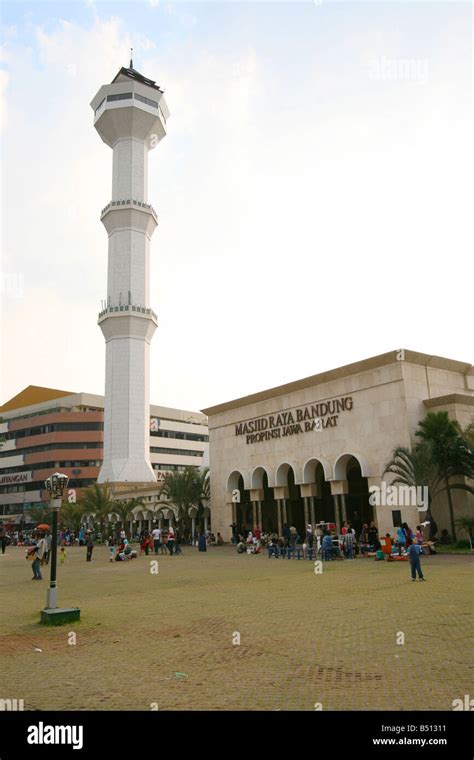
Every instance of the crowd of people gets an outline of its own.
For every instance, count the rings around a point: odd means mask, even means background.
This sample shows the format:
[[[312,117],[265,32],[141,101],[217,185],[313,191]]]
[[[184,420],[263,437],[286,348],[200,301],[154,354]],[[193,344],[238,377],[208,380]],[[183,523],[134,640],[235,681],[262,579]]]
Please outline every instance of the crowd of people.
[[[344,522],[339,534],[334,523],[321,522],[315,525],[308,524],[302,536],[293,524],[283,523],[281,535],[275,531],[264,531],[257,525],[252,528],[232,524],[232,542],[236,547],[238,553],[260,553],[266,548],[269,557],[294,556],[298,544],[298,557],[314,559],[319,558],[328,561],[341,558],[350,560],[366,556],[379,560],[408,559],[411,564],[413,581],[418,573],[419,580],[424,580],[420,563],[420,554],[435,554],[434,543],[425,539],[422,525],[417,525],[414,532],[405,522],[397,528],[393,538],[388,532],[381,538],[374,521],[364,524],[358,535],[350,522]],[[215,534],[209,530],[180,533],[177,527],[169,526],[162,529],[156,525],[150,531],[144,530],[136,537],[140,547],[140,555],[163,554],[172,556],[182,554],[182,545],[187,544],[195,546],[201,551],[206,551],[208,546],[221,546],[224,542],[220,533]],[[3,554],[8,543],[26,546],[26,558],[32,560],[33,580],[42,580],[41,567],[50,563],[52,537],[49,530],[34,531],[30,534],[19,531],[7,532],[0,527],[0,546]],[[62,530],[58,532],[59,559],[62,565],[67,559],[66,547],[77,545],[86,547],[86,562],[92,561],[94,535],[91,530],[84,526],[77,532]],[[123,561],[136,558],[139,554],[131,546],[131,539],[123,528],[107,538],[106,543],[110,550],[110,561]],[[439,542],[448,544],[450,537],[444,530]]]
[[[269,557],[290,556],[295,554],[297,543],[301,548],[302,557],[320,557],[326,561],[339,558],[354,559],[358,556],[366,556],[373,557],[377,560],[393,560],[397,557],[411,557],[410,546],[419,545],[425,553],[435,553],[434,544],[424,539],[423,526],[418,525],[415,532],[404,522],[398,529],[394,538],[388,532],[381,538],[374,521],[364,524],[358,536],[350,522],[344,522],[340,532],[337,533],[335,524],[322,522],[315,525],[307,524],[304,536],[300,535],[295,527],[284,522],[281,535],[273,531],[263,532],[258,525],[253,528],[239,528],[236,524],[232,524],[232,543],[236,545],[238,553],[259,553],[267,547]]]

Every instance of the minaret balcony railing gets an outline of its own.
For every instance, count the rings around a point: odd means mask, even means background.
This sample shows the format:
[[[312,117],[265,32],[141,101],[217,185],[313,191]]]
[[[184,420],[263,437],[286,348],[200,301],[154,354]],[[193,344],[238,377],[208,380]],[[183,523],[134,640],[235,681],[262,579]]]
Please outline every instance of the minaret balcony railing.
[[[151,315],[157,321],[157,316],[155,312],[150,308],[140,306],[131,304],[125,304],[127,305],[111,306],[107,307],[99,313],[99,319],[100,319],[109,313],[124,312],[132,312],[139,313],[147,315]]]
[[[101,219],[111,208],[115,209],[119,207],[130,207],[135,206],[144,210],[152,214],[156,222],[158,223],[157,214],[152,205],[144,202],[133,199],[129,199],[125,200],[117,200],[109,202],[101,211]]]

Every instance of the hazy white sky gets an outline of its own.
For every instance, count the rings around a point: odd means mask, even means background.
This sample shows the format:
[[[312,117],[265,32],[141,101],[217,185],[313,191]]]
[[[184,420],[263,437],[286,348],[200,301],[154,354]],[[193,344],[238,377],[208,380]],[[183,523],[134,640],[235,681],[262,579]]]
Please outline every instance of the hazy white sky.
[[[90,101],[101,84],[110,82],[134,48],[134,66],[164,88],[171,113],[167,136],[150,155],[149,198],[160,218],[152,243],[151,303],[160,321],[151,348],[151,401],[157,404],[198,409],[400,347],[472,362],[472,181],[471,6],[467,3],[242,3],[78,2],[3,3],[0,81],[2,89],[2,374],[1,403],[30,384],[103,394],[105,361],[104,339],[96,321],[106,290],[107,237],[98,215],[110,198],[112,154],[95,132]]]

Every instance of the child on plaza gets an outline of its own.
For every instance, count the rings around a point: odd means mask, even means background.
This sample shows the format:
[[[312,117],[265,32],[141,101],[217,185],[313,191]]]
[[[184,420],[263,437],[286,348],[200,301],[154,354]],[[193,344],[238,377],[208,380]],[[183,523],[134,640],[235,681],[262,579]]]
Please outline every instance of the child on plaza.
[[[65,562],[67,556],[66,551],[64,546],[63,545],[60,549],[60,563],[62,566]]]
[[[420,556],[421,552],[421,548],[416,538],[414,538],[411,543],[407,550],[409,556],[411,569],[412,581],[416,581],[416,574],[418,571],[418,576],[420,581],[424,581],[425,579],[422,572]]]

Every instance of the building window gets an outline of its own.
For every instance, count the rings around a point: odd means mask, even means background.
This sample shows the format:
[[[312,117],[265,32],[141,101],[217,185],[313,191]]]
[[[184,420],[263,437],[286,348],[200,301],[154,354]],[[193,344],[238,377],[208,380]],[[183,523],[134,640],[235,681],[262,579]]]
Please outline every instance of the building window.
[[[103,422],[73,422],[71,423],[52,423],[48,425],[38,426],[27,428],[21,430],[8,432],[4,434],[5,440],[14,440],[37,435],[43,435],[55,432],[90,431],[99,431],[103,430]]]
[[[16,456],[20,454],[24,455],[24,454],[63,449],[71,449],[75,450],[80,449],[103,449],[103,442],[68,442],[66,443],[51,443],[42,445],[19,448],[9,451],[4,452],[0,451],[0,458]]]
[[[150,435],[155,437],[159,437],[183,440],[197,441],[202,442],[207,442],[209,439],[208,435],[186,432],[178,431],[166,430],[160,429],[162,430],[151,430]]]
[[[135,99],[136,99],[152,107],[157,108],[158,108],[158,103],[155,101],[143,96],[136,93],[134,95]]]
[[[202,457],[204,452],[200,451],[182,449],[177,449],[158,447],[150,447],[150,452],[152,453],[165,454],[185,456]]]
[[[107,101],[116,101],[124,99],[131,99],[132,97],[132,93],[119,93],[121,94],[116,94],[108,95],[107,97]]]
[[[402,523],[401,510],[392,510],[392,522],[394,527],[401,527]]]

